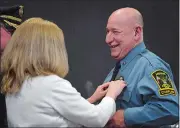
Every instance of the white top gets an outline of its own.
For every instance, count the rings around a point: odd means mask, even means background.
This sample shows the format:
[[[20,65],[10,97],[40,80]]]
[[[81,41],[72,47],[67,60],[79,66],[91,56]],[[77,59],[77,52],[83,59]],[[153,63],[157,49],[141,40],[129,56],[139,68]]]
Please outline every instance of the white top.
[[[94,127],[103,127],[108,121],[111,116],[115,113],[116,107],[114,99],[107,97],[103,98],[101,102],[97,105],[92,104],[82,97],[80,93],[73,87],[70,82],[55,75],[51,75],[49,76],[41,76],[30,78],[25,80],[20,91],[16,94],[6,95],[7,119],[9,127],[64,127],[75,127],[79,126]]]

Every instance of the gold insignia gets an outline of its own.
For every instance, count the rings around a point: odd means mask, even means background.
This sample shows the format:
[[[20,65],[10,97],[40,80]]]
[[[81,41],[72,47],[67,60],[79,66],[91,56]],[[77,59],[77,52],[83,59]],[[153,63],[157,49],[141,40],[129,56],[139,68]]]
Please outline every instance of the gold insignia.
[[[23,20],[21,19],[13,16],[7,15],[1,15],[0,17],[13,20],[20,22]]]
[[[161,70],[157,70],[151,74],[153,78],[157,84],[159,88],[159,92],[160,96],[171,95],[176,95],[176,93],[171,80],[169,76],[165,71]]]
[[[8,25],[13,27],[16,28],[18,27],[18,25],[13,23],[6,20],[3,21],[6,22]]]

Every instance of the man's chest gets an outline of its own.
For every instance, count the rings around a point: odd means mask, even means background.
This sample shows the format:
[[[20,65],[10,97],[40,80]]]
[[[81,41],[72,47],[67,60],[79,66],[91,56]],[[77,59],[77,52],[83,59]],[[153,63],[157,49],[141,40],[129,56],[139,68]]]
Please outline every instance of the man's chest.
[[[116,107],[117,109],[124,108],[134,107],[141,106],[143,105],[143,101],[141,95],[139,91],[139,89],[138,85],[140,80],[142,79],[144,70],[146,69],[141,66],[140,67],[137,60],[134,60],[136,61],[130,63],[124,67],[120,69],[115,79],[117,80],[119,79],[123,79],[127,84],[127,85],[124,89],[122,93],[117,97],[116,102]],[[114,71],[111,71],[111,72],[106,79],[106,81],[109,81],[113,73],[112,72]]]
[[[126,69],[122,71],[119,71],[118,75],[117,75],[116,79],[120,79],[118,78],[124,79],[125,82],[126,80],[127,85],[124,89],[122,93],[120,94],[116,100],[117,109],[124,108],[135,107],[143,105],[142,97],[141,96],[139,92],[139,88],[138,86],[139,82],[143,76],[142,75],[143,71],[140,71],[143,69],[138,69],[129,67],[129,68]]]

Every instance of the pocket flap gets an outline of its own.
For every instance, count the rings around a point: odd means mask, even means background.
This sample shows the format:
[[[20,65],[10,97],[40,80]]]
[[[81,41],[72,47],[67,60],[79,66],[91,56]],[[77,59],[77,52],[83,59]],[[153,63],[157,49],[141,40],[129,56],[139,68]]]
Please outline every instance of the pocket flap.
[[[132,91],[128,90],[128,88],[125,88],[123,92],[116,98],[122,100],[123,100],[127,102],[129,102],[129,99],[130,101]]]

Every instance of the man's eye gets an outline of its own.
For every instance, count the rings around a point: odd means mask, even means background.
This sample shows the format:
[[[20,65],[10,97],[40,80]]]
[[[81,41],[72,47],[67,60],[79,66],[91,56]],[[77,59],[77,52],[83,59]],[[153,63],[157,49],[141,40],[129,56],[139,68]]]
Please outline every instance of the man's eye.
[[[117,31],[112,32],[115,34],[119,34],[121,32]]]

